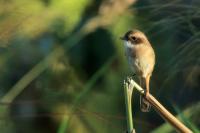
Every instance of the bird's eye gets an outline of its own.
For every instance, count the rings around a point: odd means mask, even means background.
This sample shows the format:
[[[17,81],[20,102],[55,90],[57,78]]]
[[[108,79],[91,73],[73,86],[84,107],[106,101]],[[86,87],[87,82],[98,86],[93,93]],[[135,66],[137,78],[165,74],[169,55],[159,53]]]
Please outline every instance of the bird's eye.
[[[135,36],[131,36],[131,38],[134,42],[136,39],[136,37]]]

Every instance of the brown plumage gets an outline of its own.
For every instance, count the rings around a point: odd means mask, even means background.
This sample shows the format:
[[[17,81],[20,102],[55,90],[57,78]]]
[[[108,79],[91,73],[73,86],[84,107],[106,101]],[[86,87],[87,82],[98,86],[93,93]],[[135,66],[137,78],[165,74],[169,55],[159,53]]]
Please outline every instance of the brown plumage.
[[[140,84],[142,88],[146,90],[145,92],[145,96],[142,96],[140,99],[140,106],[142,111],[144,112],[148,112],[150,109],[150,104],[144,99],[148,96],[149,92],[149,86],[150,78],[152,74],[154,68],[155,62],[155,56],[153,48],[152,48],[150,43],[145,35],[145,34],[138,30],[132,30],[128,31],[121,39],[124,40],[125,52],[125,54],[127,57],[129,65],[133,72],[137,75],[140,80]]]

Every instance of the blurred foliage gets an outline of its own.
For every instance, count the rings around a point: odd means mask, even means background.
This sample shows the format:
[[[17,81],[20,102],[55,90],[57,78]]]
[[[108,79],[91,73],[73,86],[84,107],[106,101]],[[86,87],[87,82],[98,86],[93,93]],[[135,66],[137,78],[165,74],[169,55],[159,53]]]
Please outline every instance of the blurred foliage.
[[[156,97],[170,110],[175,114],[180,117],[183,122],[195,132],[199,131],[200,124],[199,117],[200,113],[199,104],[200,98],[199,94],[200,82],[200,39],[200,24],[200,3],[198,0],[188,1],[183,0],[167,1],[155,0],[157,1],[143,0],[139,1],[131,0],[99,0],[95,1],[89,0],[36,0],[32,1],[22,0],[0,0],[0,94],[1,98],[0,105],[0,129],[2,133],[53,133],[57,132],[78,133],[108,133],[113,132],[120,133],[126,131],[125,109],[122,84],[125,77],[131,74],[124,56],[124,49],[122,43],[119,39],[127,30],[135,28],[144,31],[147,35],[155,50],[156,56],[156,66],[151,81],[151,93]],[[175,132],[171,127],[164,122],[156,112],[152,111],[147,114],[142,113],[139,108],[139,96],[135,93],[133,106],[134,116],[134,124],[137,132],[153,132],[157,133],[161,131],[167,133]]]

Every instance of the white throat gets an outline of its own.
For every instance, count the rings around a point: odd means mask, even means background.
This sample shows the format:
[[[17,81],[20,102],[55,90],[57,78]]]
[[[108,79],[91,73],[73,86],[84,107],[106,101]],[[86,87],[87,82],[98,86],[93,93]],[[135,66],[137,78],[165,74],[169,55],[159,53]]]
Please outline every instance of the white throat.
[[[133,48],[135,46],[133,45],[132,45],[130,41],[124,41],[124,46],[126,49],[129,48]]]
[[[124,46],[126,50],[132,48],[136,46],[130,43],[132,42],[128,41],[124,41]]]

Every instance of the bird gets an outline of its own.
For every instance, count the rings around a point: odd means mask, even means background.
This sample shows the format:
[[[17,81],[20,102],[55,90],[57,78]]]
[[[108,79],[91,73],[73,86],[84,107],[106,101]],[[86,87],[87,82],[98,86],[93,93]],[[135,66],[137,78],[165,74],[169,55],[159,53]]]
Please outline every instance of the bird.
[[[140,96],[140,108],[142,112],[149,112],[151,107],[150,103],[146,100],[148,98],[149,94],[149,85],[151,76],[154,69],[155,61],[155,54],[154,49],[153,49],[151,44],[145,34],[139,30],[135,29],[134,29],[126,32],[123,37],[120,37],[120,39],[124,41],[125,56],[127,57],[128,63],[130,68],[134,74],[138,77],[140,82],[140,86],[145,90],[143,95]]]

